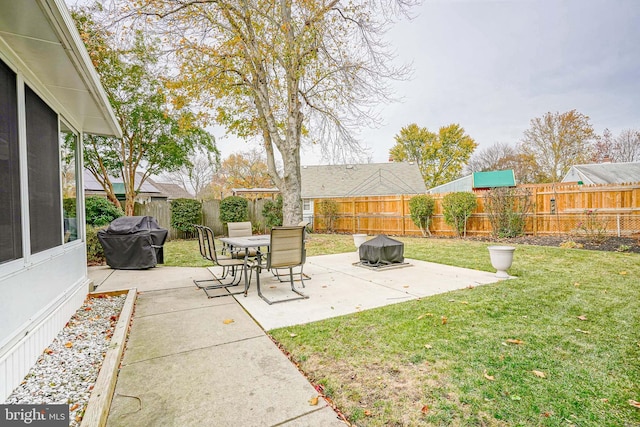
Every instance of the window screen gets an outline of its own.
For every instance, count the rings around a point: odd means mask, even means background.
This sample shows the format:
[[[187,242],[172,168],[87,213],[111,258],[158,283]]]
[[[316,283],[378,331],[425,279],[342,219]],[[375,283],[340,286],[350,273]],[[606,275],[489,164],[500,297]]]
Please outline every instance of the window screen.
[[[27,155],[28,175],[31,252],[36,253],[62,244],[62,225],[60,181],[60,165],[58,141],[58,121],[57,114],[29,88],[25,86],[25,108],[27,143]]]
[[[17,94],[16,75],[4,62],[0,61],[0,233],[1,237],[0,252],[0,263],[20,258],[22,257],[21,208],[20,189],[20,179],[17,110]]]

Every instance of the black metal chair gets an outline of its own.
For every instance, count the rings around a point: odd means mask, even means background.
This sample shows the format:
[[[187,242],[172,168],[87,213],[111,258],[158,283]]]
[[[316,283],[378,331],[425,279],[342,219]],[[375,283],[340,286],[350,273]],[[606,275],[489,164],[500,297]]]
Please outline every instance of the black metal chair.
[[[253,267],[257,272],[257,291],[259,296],[269,304],[309,298],[295,288],[293,267],[302,267],[305,262],[306,258],[304,235],[304,227],[298,226],[291,227],[272,227],[271,234],[269,251],[266,255],[265,263],[256,263]],[[277,300],[270,300],[263,295],[261,290],[260,273],[262,269],[274,271],[280,269],[287,269],[292,291],[299,296],[296,297]],[[303,288],[304,286],[303,275],[301,274],[300,279]]]
[[[242,277],[242,269],[245,260],[218,254],[215,247],[215,241],[213,231],[208,227],[198,225],[194,225],[198,233],[199,248],[202,257],[212,262],[214,265],[222,267],[223,271],[220,279],[213,275],[213,279],[198,280],[194,280],[194,283],[198,288],[203,289],[209,298],[240,294],[247,292],[244,290],[222,294],[211,294],[206,291],[234,287],[239,285]],[[231,272],[232,279],[227,282],[222,282],[227,276]]]

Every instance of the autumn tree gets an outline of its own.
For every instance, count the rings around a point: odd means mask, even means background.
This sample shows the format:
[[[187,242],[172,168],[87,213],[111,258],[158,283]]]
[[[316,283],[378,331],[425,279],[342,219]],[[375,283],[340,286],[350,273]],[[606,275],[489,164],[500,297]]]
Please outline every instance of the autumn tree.
[[[198,116],[185,103],[181,105],[170,105],[168,88],[159,76],[164,70],[156,69],[159,50],[157,42],[144,37],[141,33],[137,33],[129,45],[123,45],[117,34],[108,33],[94,21],[89,11],[74,12],[74,19],[107,94],[123,133],[122,139],[92,135],[84,136],[84,154],[85,166],[103,186],[109,199],[117,206],[122,207],[115,195],[111,176],[122,176],[126,198],[124,211],[128,215],[133,215],[135,198],[144,182],[151,176],[167,171],[173,171],[189,163],[189,155],[199,148],[216,153],[213,137],[199,126]]]
[[[441,127],[437,133],[430,132],[427,128],[422,128],[415,124],[411,124],[401,129],[399,134],[395,136],[396,144],[390,149],[390,156],[393,161],[415,161],[419,167],[427,188],[431,188],[443,184],[459,177],[461,172],[477,145],[471,137],[465,134],[464,129],[457,124],[453,124]]]
[[[589,121],[589,117],[574,110],[563,113],[546,113],[543,117],[531,119],[529,130],[525,131],[524,136],[519,146],[519,152],[535,161],[535,168],[539,172],[535,182],[557,182],[561,180],[573,164],[587,163],[591,157],[596,135]]]
[[[230,196],[233,188],[270,188],[274,186],[263,154],[259,151],[254,149],[246,152],[237,153],[229,155],[222,163],[212,180],[209,186],[208,193],[213,198],[219,198]]]
[[[338,0],[292,0],[275,2],[268,0],[192,0],[130,0],[124,3],[120,18],[130,18],[133,26],[140,25],[163,36],[182,80],[173,87],[187,99],[198,99],[203,107],[215,112],[215,120],[230,132],[243,138],[257,137],[262,140],[270,176],[283,195],[284,224],[296,224],[302,219],[300,168],[300,151],[302,142],[317,143],[325,149],[357,149],[359,145],[353,136],[356,129],[377,120],[374,107],[390,98],[388,79],[406,76],[406,70],[393,67],[390,54],[382,37],[394,17],[405,14],[409,6],[418,0],[357,0],[346,2]],[[282,162],[282,170],[275,167],[279,157]]]

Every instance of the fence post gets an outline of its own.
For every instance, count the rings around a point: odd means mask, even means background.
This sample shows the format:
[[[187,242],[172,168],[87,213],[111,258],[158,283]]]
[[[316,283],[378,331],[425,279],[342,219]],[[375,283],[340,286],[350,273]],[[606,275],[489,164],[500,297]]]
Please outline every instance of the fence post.
[[[619,212],[616,216],[617,224],[617,237],[620,237],[621,235],[621,227],[620,214]]]
[[[401,195],[401,225],[401,234],[404,235],[406,234],[405,223],[405,200],[404,195]]]

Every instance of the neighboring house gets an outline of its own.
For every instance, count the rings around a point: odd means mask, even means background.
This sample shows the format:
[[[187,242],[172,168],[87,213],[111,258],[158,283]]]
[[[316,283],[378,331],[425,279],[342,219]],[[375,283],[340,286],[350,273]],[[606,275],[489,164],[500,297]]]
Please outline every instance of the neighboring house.
[[[303,203],[303,219],[313,223],[314,207],[314,200],[331,198],[420,194],[424,194],[427,189],[417,164],[412,162],[392,162],[383,163],[336,165],[302,166],[301,171],[301,178],[302,186],[301,195]]]
[[[503,187],[515,187],[516,183],[514,171],[510,169],[508,170],[479,172],[475,172],[469,175],[429,189],[426,193],[433,194],[443,194],[443,193],[472,191]]]
[[[139,192],[135,198],[135,202],[143,204],[153,201],[160,200],[167,200],[167,196],[151,181],[148,178],[142,185]],[[85,169],[84,172],[84,184],[85,196],[102,196],[106,197],[106,193],[101,185],[89,171]],[[116,177],[110,177],[111,182],[117,199],[124,203],[125,200],[125,190],[122,178]],[[136,174],[136,185],[138,185],[140,177],[140,174]]]
[[[76,147],[81,147],[81,136],[84,132],[121,137],[121,131],[95,70],[63,1],[59,0],[0,0],[0,367],[0,403],[16,388],[38,358],[84,301],[89,290],[86,262],[84,206],[81,151],[69,152],[61,142],[76,138]],[[63,199],[75,199],[75,203],[63,203]]]
[[[572,166],[561,182],[576,182],[587,185],[592,184],[610,184],[633,183],[640,182],[640,162],[635,162],[631,163],[607,163],[576,165]]]
[[[194,199],[194,196],[185,189],[179,185],[174,183],[162,183],[151,180],[149,180],[151,185],[158,189],[163,196],[166,197],[166,200],[171,201],[177,199]]]

